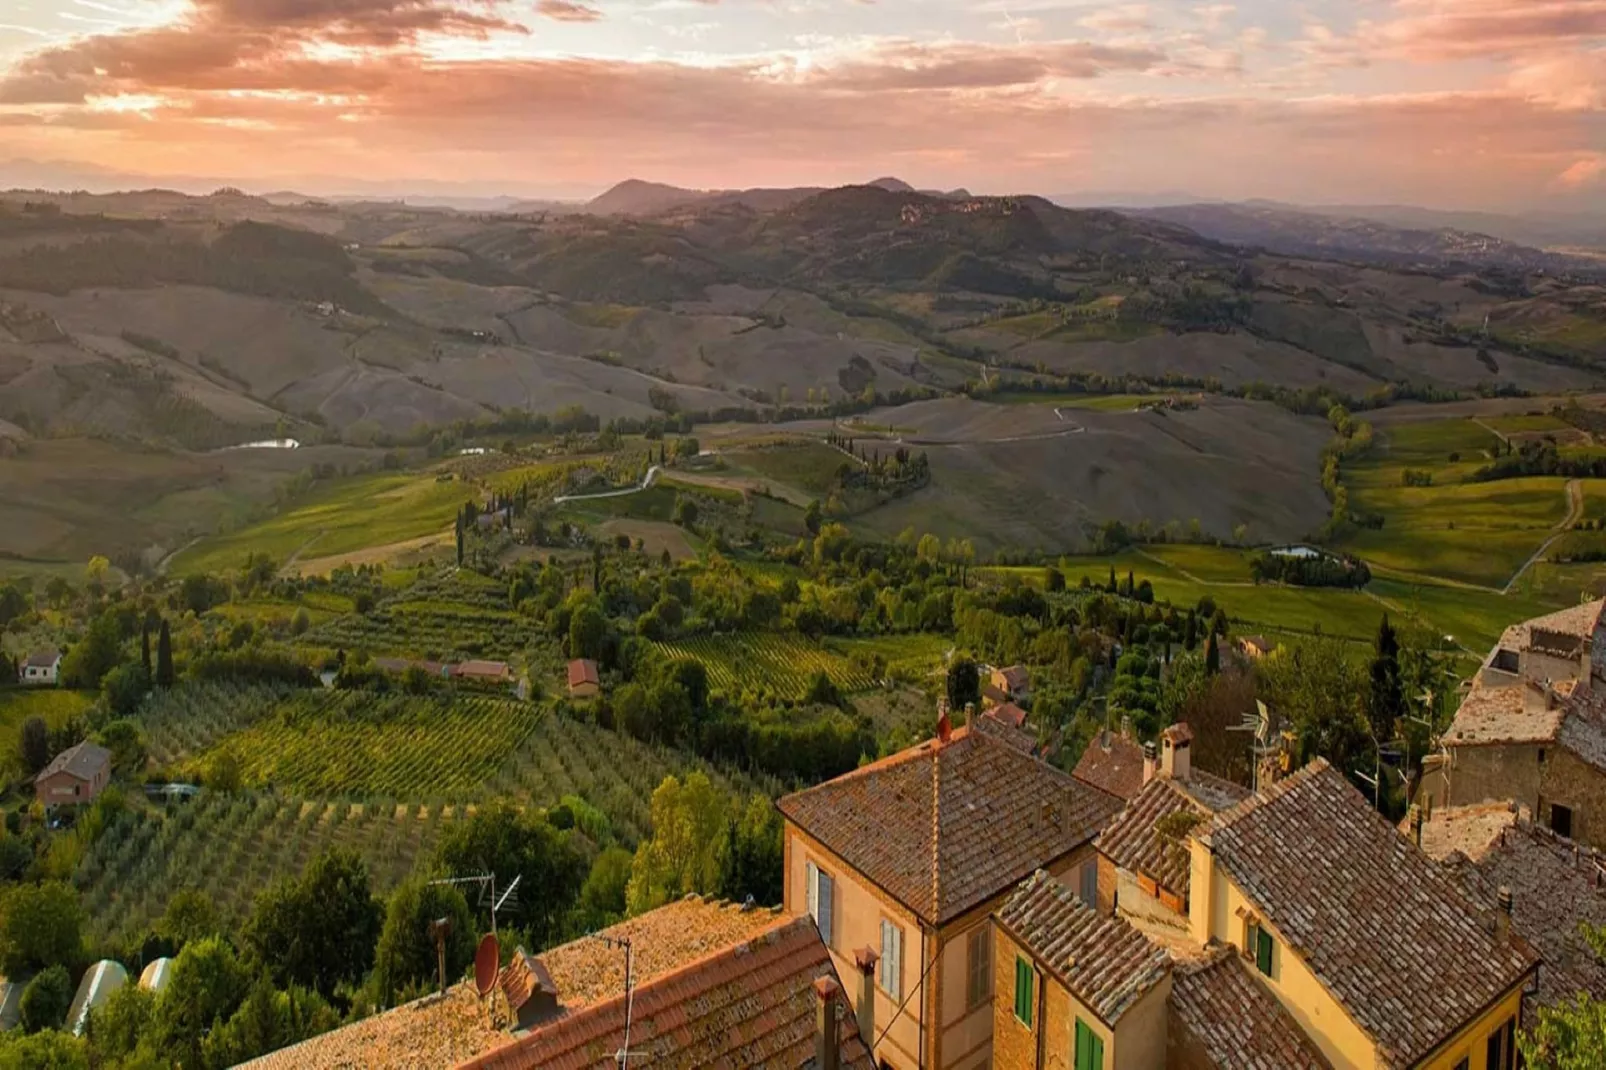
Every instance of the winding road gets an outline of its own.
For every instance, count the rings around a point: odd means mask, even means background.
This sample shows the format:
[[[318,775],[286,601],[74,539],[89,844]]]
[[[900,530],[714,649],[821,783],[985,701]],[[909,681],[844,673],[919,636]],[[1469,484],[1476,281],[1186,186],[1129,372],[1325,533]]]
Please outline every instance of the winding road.
[[[661,465],[652,465],[639,485],[611,491],[588,494],[559,496],[553,499],[553,504],[558,505],[573,502],[623,497],[639,493],[649,488],[663,470]]]
[[[1544,557],[1555,543],[1572,529],[1582,517],[1584,506],[1583,490],[1581,480],[1568,480],[1566,488],[1569,500],[1569,511],[1567,515],[1554,530],[1553,534],[1548,538],[1510,579],[1500,593],[1509,594],[1514,586],[1527,571]]]

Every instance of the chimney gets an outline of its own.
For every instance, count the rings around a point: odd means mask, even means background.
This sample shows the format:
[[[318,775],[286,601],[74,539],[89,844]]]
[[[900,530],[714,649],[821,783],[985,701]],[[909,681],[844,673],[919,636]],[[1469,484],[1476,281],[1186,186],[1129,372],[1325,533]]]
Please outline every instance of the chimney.
[[[1498,888],[1495,936],[1497,940],[1504,942],[1509,938],[1511,929],[1513,906],[1513,894],[1510,887],[1502,885]]]
[[[1122,739],[1129,741],[1132,739],[1132,728],[1131,717],[1127,714],[1123,714],[1121,718],[1120,727],[1120,734]]]
[[[858,1029],[867,1048],[873,1048],[875,1037],[874,1029],[875,973],[880,954],[867,945],[855,952],[855,964],[861,975],[860,989],[856,1009]]]
[[[1524,683],[1524,713],[1539,713],[1554,710],[1556,703],[1556,697],[1554,689],[1550,681],[1529,681]]]
[[[1412,807],[1411,814],[1411,824],[1415,845],[1420,848],[1422,844],[1424,820],[1424,815],[1421,807]]]
[[[1157,750],[1156,745],[1151,741],[1143,744],[1143,783],[1147,784],[1155,777],[1158,767]]]
[[[840,1038],[835,1005],[840,993],[840,985],[831,977],[820,977],[814,981],[813,987],[817,998],[816,1031],[816,1070],[841,1070]]]
[[[940,743],[945,744],[951,742],[952,728],[947,701],[940,701],[938,706],[939,714],[937,725],[937,736]]]
[[[1161,743],[1160,774],[1169,779],[1188,781],[1191,770],[1191,746],[1192,732],[1186,723],[1180,722],[1167,727],[1161,734]]]

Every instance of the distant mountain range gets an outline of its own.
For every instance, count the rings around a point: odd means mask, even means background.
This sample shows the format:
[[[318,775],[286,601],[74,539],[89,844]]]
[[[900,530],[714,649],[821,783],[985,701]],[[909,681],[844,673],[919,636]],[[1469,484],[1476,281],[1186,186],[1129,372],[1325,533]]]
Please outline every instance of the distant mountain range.
[[[1606,259],[1531,246],[1486,232],[1451,226],[1448,221],[1502,224],[1504,217],[1407,209],[1378,212],[1392,219],[1363,215],[1368,209],[1303,209],[1264,201],[1239,204],[1205,203],[1125,210],[1130,215],[1182,225],[1205,237],[1239,247],[1261,249],[1280,255],[1360,260],[1400,267],[1444,267],[1458,265],[1556,273],[1600,273],[1606,270]],[[1569,230],[1555,227],[1551,237],[1567,236],[1566,242],[1555,242],[1575,251],[1588,248],[1593,233],[1587,226]],[[1538,234],[1541,224],[1531,223],[1516,228]],[[1597,224],[1602,242],[1606,246],[1606,228]]]
[[[764,188],[741,190],[696,190],[633,179],[620,183],[584,205],[582,211],[598,215],[654,215],[689,207],[741,206],[757,212],[767,212],[786,208],[826,191],[825,187]],[[896,177],[882,177],[865,185],[895,193],[913,193],[945,199],[967,199],[972,195],[965,189],[949,191],[921,191]]]

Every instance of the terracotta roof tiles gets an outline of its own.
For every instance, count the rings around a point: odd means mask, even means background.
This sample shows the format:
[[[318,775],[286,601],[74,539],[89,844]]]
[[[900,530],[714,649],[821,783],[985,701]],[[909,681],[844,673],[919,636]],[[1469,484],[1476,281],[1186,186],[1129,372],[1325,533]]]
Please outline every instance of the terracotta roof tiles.
[[[1030,756],[978,723],[977,728],[956,730],[950,742],[930,741],[779,801],[784,816],[922,919],[934,923],[945,922],[1007,890],[1034,871],[1090,841],[1118,810],[1120,801]]]
[[[1174,1033],[1183,1033],[1218,1070],[1328,1070],[1331,1065],[1267,988],[1254,977],[1232,949],[1220,946],[1204,958],[1176,965],[1169,1002]],[[1184,1038],[1172,1036],[1173,1046]]]
[[[1073,772],[1075,778],[1124,800],[1131,800],[1143,786],[1143,752],[1138,744],[1122,736],[1106,731],[1089,743]]]
[[[828,978],[840,988],[831,959],[811,919],[805,917],[778,921],[748,940],[636,987],[632,997],[630,1063],[668,1070],[690,1070],[712,1066],[798,1068],[810,1066],[816,1051],[817,979]],[[625,1003],[623,994],[534,1030],[527,1035],[461,1064],[463,1070],[604,1070],[616,1066],[615,1055],[624,1037]],[[837,997],[835,1011],[844,1068],[870,1070],[873,1064],[845,998]]]
[[[1491,923],[1450,876],[1384,820],[1337,771],[1320,759],[1251,799],[1217,816],[1200,835],[1215,859],[1273,931],[1281,935],[1352,1019],[1378,1043],[1380,1066],[1411,1066],[1536,968],[1538,956],[1524,940],[1495,938]]]
[[[58,754],[38,775],[39,780],[64,772],[78,779],[88,781],[110,764],[112,755],[107,749],[86,741],[78,744]]]
[[[1058,880],[1040,869],[1018,888],[1002,908],[993,915],[999,925],[1086,1006],[1112,1027],[1127,1009],[1166,977],[1172,963],[1169,955],[1118,916],[1104,915],[1087,905]]]

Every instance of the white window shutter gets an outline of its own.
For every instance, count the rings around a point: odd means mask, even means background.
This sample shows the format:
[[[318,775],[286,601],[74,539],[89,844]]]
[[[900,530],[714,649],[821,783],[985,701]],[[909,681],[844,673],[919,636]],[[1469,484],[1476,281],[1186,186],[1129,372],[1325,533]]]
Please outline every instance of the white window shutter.
[[[818,878],[819,870],[813,862],[806,862],[806,908],[810,917],[819,923],[818,896]]]

